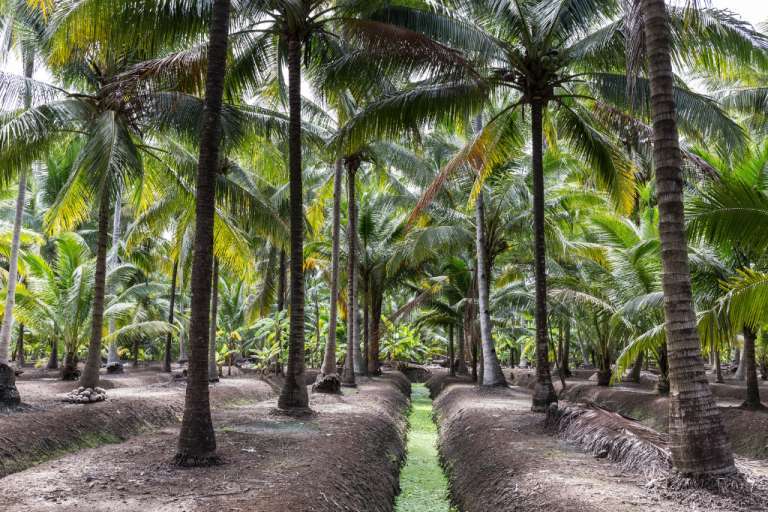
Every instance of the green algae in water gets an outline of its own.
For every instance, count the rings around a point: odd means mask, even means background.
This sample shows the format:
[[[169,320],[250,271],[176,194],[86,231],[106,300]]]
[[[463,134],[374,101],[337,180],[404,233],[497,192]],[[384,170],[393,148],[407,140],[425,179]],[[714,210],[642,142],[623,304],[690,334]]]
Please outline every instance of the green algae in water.
[[[409,426],[406,463],[400,474],[401,491],[396,500],[395,512],[455,512],[448,499],[447,480],[439,464],[436,444],[438,439],[436,426],[432,421],[432,401],[429,397],[429,391],[421,384],[413,384],[411,399],[413,407],[409,415]]]

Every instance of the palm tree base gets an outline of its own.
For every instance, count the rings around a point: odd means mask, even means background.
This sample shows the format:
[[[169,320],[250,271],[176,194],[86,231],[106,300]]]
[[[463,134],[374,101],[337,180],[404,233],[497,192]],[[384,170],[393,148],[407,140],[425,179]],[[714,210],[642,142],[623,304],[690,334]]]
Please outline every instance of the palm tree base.
[[[768,412],[768,408],[761,403],[750,403],[745,401],[737,408],[745,410],[752,411]]]
[[[113,363],[108,363],[106,366],[107,374],[120,374],[124,373],[122,364],[117,362],[111,362]]]
[[[172,464],[177,467],[210,467],[222,465],[223,462],[217,453],[213,452],[202,454],[192,454],[179,452],[174,457]]]
[[[537,412],[546,413],[549,406],[552,403],[558,402],[557,396],[554,389],[551,385],[547,386],[537,384],[534,390],[534,393],[532,397],[532,403],[531,412]]]
[[[655,391],[659,394],[662,395],[668,395],[670,391],[670,384],[668,380],[659,380],[654,390]]]
[[[597,386],[608,387],[610,383],[612,372],[610,371],[597,371]]]
[[[356,388],[358,387],[356,383],[346,383],[342,382],[341,385],[341,387],[350,388]]]
[[[341,379],[337,372],[325,375],[319,375],[318,378],[312,387],[312,392],[331,394],[341,394]]]
[[[9,366],[4,364],[0,364],[0,405],[17,405],[21,402],[19,393],[15,385],[15,370]]]

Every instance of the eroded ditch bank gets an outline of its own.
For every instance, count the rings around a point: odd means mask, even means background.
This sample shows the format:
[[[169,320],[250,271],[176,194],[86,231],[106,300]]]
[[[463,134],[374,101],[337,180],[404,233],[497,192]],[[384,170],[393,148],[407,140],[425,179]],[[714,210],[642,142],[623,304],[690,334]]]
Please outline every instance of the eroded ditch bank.
[[[397,498],[394,512],[448,512],[452,510],[447,494],[447,480],[439,464],[436,442],[438,438],[436,426],[432,420],[432,401],[429,395],[429,390],[422,384],[413,384],[411,396],[412,409],[408,417],[409,424],[406,462],[400,473],[400,493]]]
[[[84,405],[60,404],[61,390],[76,387],[75,383],[58,381],[45,383],[50,396],[34,405],[41,409],[20,413],[9,413],[0,415],[0,478],[76,451],[103,445],[119,443],[133,437],[164,427],[178,424],[183,410],[185,389],[182,383],[172,383],[167,387],[161,386],[122,388],[116,389],[110,380],[104,379],[104,385],[108,387],[109,401]],[[255,379],[227,379],[211,387],[210,394],[213,408],[224,408],[264,400],[276,395],[277,387]]]
[[[446,470],[454,506],[461,512],[545,511],[591,512],[596,511],[691,511],[691,505],[672,498],[657,490],[646,487],[647,483],[641,475],[626,471],[612,462],[595,458],[575,445],[561,441],[544,426],[544,415],[530,412],[530,390],[514,387],[507,389],[479,389],[466,382],[443,382],[439,378],[426,384],[439,393],[434,403],[435,416],[438,425],[440,462]],[[714,497],[707,503],[695,503],[696,510],[702,512],[743,509],[733,504]]]
[[[166,428],[130,439],[120,444],[95,448],[64,456],[0,480],[0,502],[14,510],[94,510],[211,511],[215,510],[276,511],[345,510],[383,512],[392,510],[398,489],[398,473],[405,455],[406,417],[411,384],[401,373],[388,372],[379,379],[359,379],[358,389],[345,391],[343,396],[312,395],[310,405],[316,414],[303,420],[273,415],[276,399],[227,409],[217,409],[213,414],[219,452],[226,464],[215,468],[179,469],[169,465],[175,451],[178,428]]]

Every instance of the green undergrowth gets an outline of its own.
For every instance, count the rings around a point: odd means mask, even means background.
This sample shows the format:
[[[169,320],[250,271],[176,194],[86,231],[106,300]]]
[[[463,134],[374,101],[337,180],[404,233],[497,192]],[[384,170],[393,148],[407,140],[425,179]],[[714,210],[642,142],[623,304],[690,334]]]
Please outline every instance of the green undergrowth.
[[[400,474],[401,491],[396,500],[395,512],[454,512],[448,497],[448,482],[439,464],[436,444],[438,438],[436,426],[432,420],[432,401],[429,397],[429,391],[421,384],[413,384],[411,399],[413,406],[408,418],[409,426],[407,449],[407,460]]]

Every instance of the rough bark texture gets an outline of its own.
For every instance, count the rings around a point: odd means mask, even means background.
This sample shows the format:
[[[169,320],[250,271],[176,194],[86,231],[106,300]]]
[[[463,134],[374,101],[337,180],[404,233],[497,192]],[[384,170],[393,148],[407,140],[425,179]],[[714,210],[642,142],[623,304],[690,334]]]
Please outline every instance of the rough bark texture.
[[[625,380],[631,382],[640,382],[643,360],[644,354],[641,352],[636,359],[634,363],[631,371],[629,375]]]
[[[744,355],[746,371],[747,396],[743,406],[747,408],[760,408],[761,406],[757,375],[755,355],[755,349],[756,333],[746,325],[743,327],[744,345]]]
[[[332,240],[331,273],[328,335],[322,365],[316,382],[312,391],[336,393],[340,392],[340,378],[337,373],[336,360],[336,334],[338,311],[339,254],[340,234],[340,221],[341,187],[343,171],[342,160],[338,159],[335,164],[334,183],[334,196],[332,216]],[[322,381],[329,381],[322,385]]]
[[[355,213],[356,205],[355,177],[358,164],[357,160],[347,160],[348,184],[347,188],[348,194],[347,208],[348,206],[347,225],[348,265],[347,318],[347,346],[344,370],[342,380],[342,386],[355,386],[355,330],[357,314],[357,302],[355,294],[355,280],[358,268],[357,261],[357,226]]]
[[[219,264],[218,258],[215,258],[214,262],[212,284],[211,324],[210,327],[208,365],[208,377],[210,382],[219,382],[218,368],[216,361],[216,343],[217,323],[218,301]]]
[[[219,150],[224,79],[226,70],[230,0],[214,0],[211,19],[205,95],[197,179],[197,197],[195,227],[195,245],[191,285],[191,301],[189,347],[189,362],[184,411],[174,464],[181,466],[203,466],[220,464],[220,460],[216,452],[216,441],[210,411],[208,369],[208,351],[213,254],[216,174],[219,167]]]
[[[169,308],[168,323],[173,325],[174,319],[174,304],[175,300],[176,284],[178,265],[178,260],[174,262],[172,273],[171,290],[169,301]],[[171,372],[171,352],[172,334],[168,333],[166,337],[166,341],[164,353],[164,359],[163,372]]]
[[[531,105],[532,143],[533,204],[534,230],[535,305],[535,322],[536,330],[535,335],[536,357],[536,384],[532,398],[532,412],[545,412],[550,403],[556,402],[557,398],[552,381],[550,371],[548,350],[546,272],[545,264],[546,252],[544,226],[544,191],[542,149],[542,102],[534,101]]]
[[[289,353],[285,371],[285,381],[278,402],[278,407],[283,410],[298,411],[305,411],[309,409],[306,381],[304,352],[305,348],[304,321],[303,223],[304,217],[302,196],[301,127],[301,101],[300,88],[301,42],[297,39],[288,40],[288,51],[289,133],[289,171],[291,256],[290,263],[290,322]]]
[[[670,395],[670,449],[673,460],[673,472],[682,475],[711,476],[736,473],[732,449],[705,375],[692,296],[684,218],[682,160],[679,145],[674,94],[674,78],[669,46],[670,33],[664,0],[642,0],[645,23],[646,48],[650,78],[651,106],[653,125],[654,160],[658,198],[663,290],[669,365]]]
[[[101,366],[101,359],[103,324],[103,317],[105,293],[106,265],[109,212],[107,203],[102,201],[99,210],[97,252],[97,256],[94,277],[94,291],[90,340],[85,364],[79,380],[79,385],[88,388],[94,388],[98,386],[99,380],[99,370]]]
[[[112,246],[113,253],[108,266],[112,269],[116,268],[118,264],[118,249],[120,229],[121,207],[123,186],[122,182],[119,187],[115,201],[113,217]],[[108,363],[108,369],[113,368],[112,372],[120,373],[122,369],[116,340],[112,340],[109,344],[107,365]],[[111,335],[115,330],[115,319],[113,317],[109,319],[108,328],[108,334]],[[114,295],[116,291],[114,283],[112,284],[109,291],[110,295]]]

